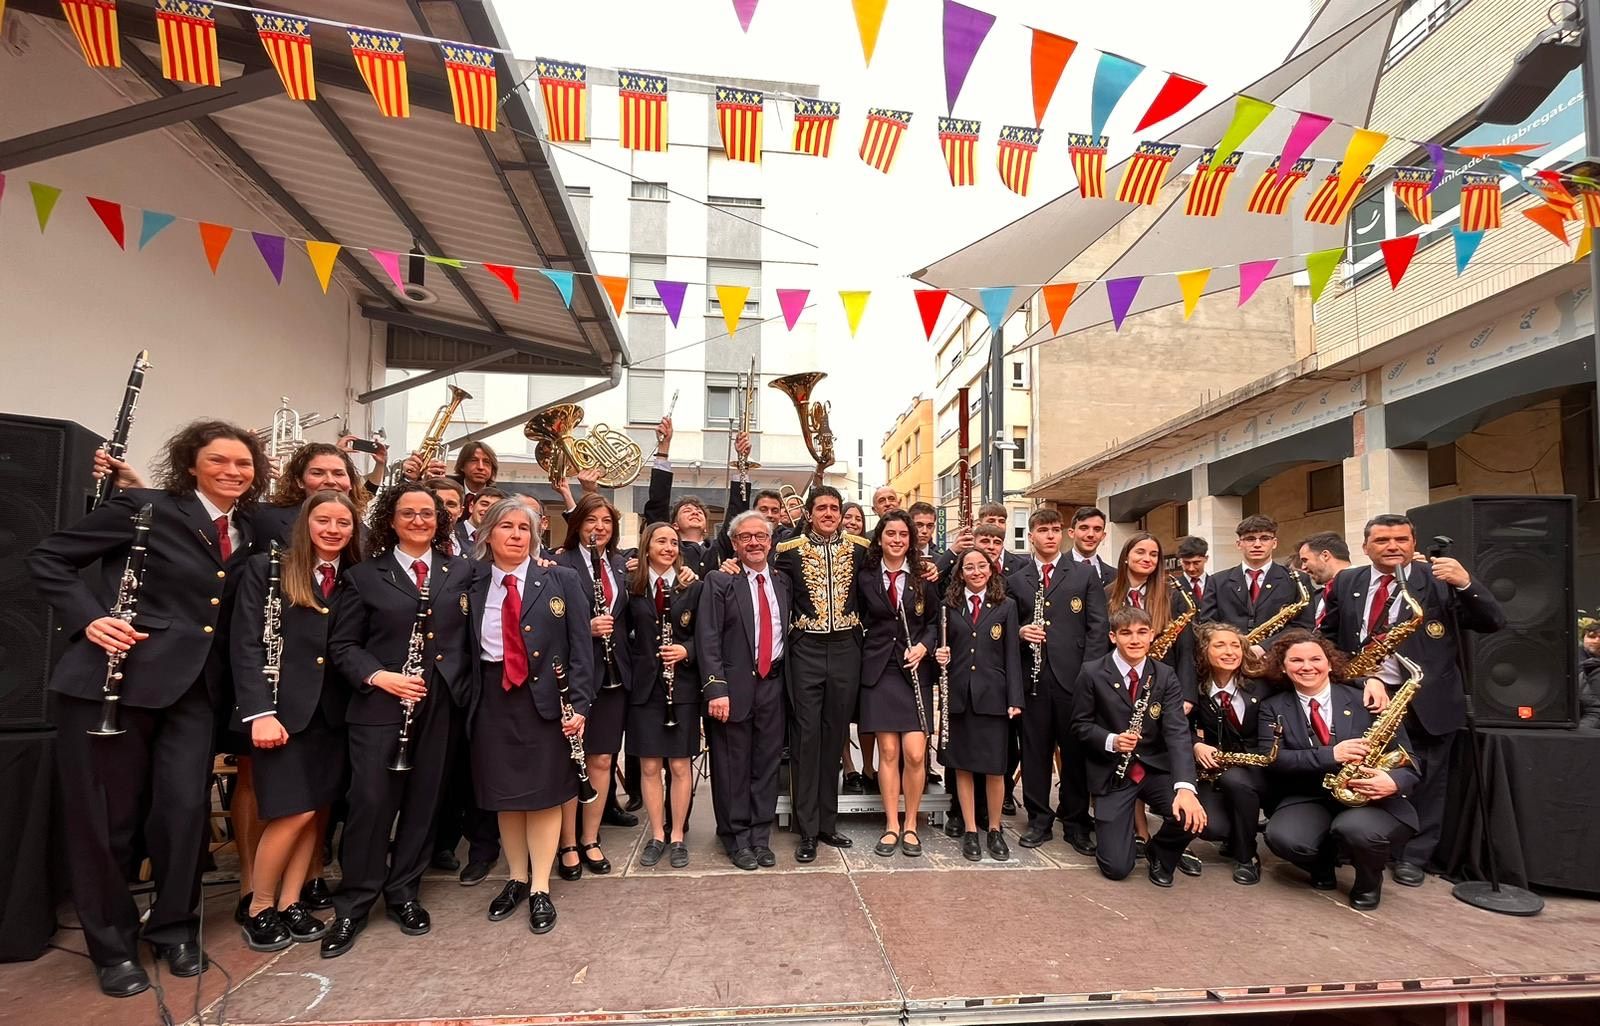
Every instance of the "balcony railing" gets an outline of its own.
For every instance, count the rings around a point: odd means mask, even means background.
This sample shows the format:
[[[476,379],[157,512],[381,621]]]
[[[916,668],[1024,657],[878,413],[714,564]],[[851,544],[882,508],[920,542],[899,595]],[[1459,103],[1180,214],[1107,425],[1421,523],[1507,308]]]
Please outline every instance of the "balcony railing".
[[[1456,13],[1472,0],[1419,0],[1420,3],[1433,3],[1427,14],[1392,40],[1382,70],[1387,71],[1416,49]],[[1407,16],[1403,11],[1399,18],[1405,22]]]

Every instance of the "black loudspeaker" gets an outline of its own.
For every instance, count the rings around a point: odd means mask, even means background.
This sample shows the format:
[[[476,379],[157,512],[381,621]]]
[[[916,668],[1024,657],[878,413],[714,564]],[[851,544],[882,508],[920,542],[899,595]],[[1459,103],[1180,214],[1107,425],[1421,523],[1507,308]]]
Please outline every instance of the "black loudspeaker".
[[[1455,541],[1450,554],[1462,562],[1475,581],[1487,587],[1504,611],[1507,627],[1494,634],[1465,633],[1467,684],[1479,726],[1575,727],[1578,721],[1575,568],[1576,499],[1572,496],[1467,496],[1411,509],[1408,514],[1416,527],[1418,551],[1425,551],[1432,537],[1445,534]]]
[[[80,519],[93,499],[93,456],[102,439],[75,423],[0,413],[0,499],[6,511],[0,517],[0,730],[45,728],[45,684],[64,639],[55,628],[55,613],[34,588],[24,561],[30,550],[51,533]]]

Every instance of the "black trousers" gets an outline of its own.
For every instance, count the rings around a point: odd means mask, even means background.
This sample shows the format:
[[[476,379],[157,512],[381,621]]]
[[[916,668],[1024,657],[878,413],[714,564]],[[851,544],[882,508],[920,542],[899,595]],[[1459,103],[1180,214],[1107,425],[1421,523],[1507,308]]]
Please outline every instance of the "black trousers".
[[[427,699],[417,705],[410,752],[411,771],[399,772],[388,769],[397,747],[398,726],[349,724],[347,728],[351,771],[349,812],[342,837],[341,854],[342,883],[334,902],[338,917],[365,918],[380,893],[390,906],[417,899],[420,881],[431,857],[433,823],[445,775],[451,713],[445,687],[435,682]]]
[[[1051,831],[1058,815],[1069,832],[1087,832],[1095,821],[1090,818],[1086,768],[1082,747],[1070,730],[1071,693],[1045,680],[1040,682],[1040,696],[1026,701],[1021,717],[1021,759],[1024,803],[1030,830]],[[1062,764],[1059,789],[1052,787],[1055,771],[1055,752],[1060,749]]]
[[[709,748],[713,806],[719,840],[729,855],[743,848],[769,847],[777,800],[779,771],[785,735],[785,699],[780,675],[757,683],[751,714],[742,722],[722,722],[708,718],[705,723]]]
[[[841,757],[860,689],[861,643],[855,631],[837,631],[827,634],[791,633],[785,652],[785,667],[793,710],[790,744],[794,791],[794,813],[797,827],[803,838],[835,830]]]
[[[135,864],[134,839],[141,834],[151,861],[156,896],[143,930],[144,939],[157,944],[191,943],[196,938],[202,874],[200,865],[208,817],[213,748],[213,706],[203,681],[197,681],[177,702],[161,710],[121,706],[118,720],[125,733],[112,737],[93,737],[85,732],[100,722],[100,703],[53,693],[52,720],[58,728],[57,765],[65,811],[66,855],[73,893],[91,959],[98,966],[136,959],[140,912],[128,890],[128,871]]]
[[[1268,847],[1280,857],[1305,869],[1331,871],[1341,850],[1356,869],[1358,885],[1369,886],[1379,880],[1392,852],[1400,850],[1412,833],[1411,829],[1384,810],[1370,806],[1350,808],[1328,798],[1280,805],[1269,819],[1265,833]]]
[[[1431,862],[1439,842],[1447,796],[1452,751],[1459,732],[1443,736],[1429,734],[1416,724],[1414,716],[1408,716],[1407,728],[1410,742],[1409,750],[1420,773],[1420,781],[1410,794],[1410,801],[1418,816],[1419,830],[1402,846],[1395,846],[1395,858],[1426,867]]]
[[[1133,813],[1136,801],[1142,801],[1163,820],[1161,828],[1153,834],[1146,846],[1147,857],[1156,859],[1169,871],[1175,868],[1181,854],[1194,835],[1184,828],[1172,812],[1174,790],[1172,777],[1167,773],[1148,772],[1138,784],[1126,779],[1109,792],[1095,796],[1094,811],[1097,845],[1095,858],[1103,875],[1116,881],[1131,874],[1136,861]]]
[[[473,786],[469,742],[466,736],[466,713],[451,706],[446,761],[447,769],[434,822],[434,851],[454,852],[464,836],[469,843],[468,861],[492,864],[498,860],[500,848],[497,815],[477,807]]]
[[[1207,824],[1200,836],[1204,840],[1231,845],[1236,862],[1249,863],[1258,858],[1257,836],[1260,812],[1267,785],[1264,770],[1254,767],[1233,767],[1225,770],[1216,781],[1197,783],[1197,793],[1207,817]]]

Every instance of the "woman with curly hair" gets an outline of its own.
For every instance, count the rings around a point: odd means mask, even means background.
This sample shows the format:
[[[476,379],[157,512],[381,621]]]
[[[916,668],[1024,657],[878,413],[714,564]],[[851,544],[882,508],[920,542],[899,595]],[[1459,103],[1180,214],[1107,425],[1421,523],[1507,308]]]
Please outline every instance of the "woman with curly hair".
[[[1199,695],[1188,716],[1195,738],[1193,749],[1200,780],[1196,783],[1198,796],[1207,814],[1207,825],[1200,838],[1220,844],[1221,854],[1236,861],[1232,879],[1242,886],[1260,882],[1260,864],[1257,854],[1257,826],[1268,784],[1264,768],[1249,766],[1220,767],[1219,757],[1226,753],[1255,753],[1261,702],[1270,692],[1259,678],[1264,668],[1249,650],[1239,629],[1227,623],[1207,622],[1194,626],[1194,672]]]
[[[306,499],[317,492],[331,490],[347,495],[356,506],[358,531],[363,531],[368,497],[364,487],[358,487],[358,474],[348,454],[337,445],[311,441],[299,447],[284,466],[275,484],[270,502],[259,507],[255,516],[258,533],[262,539],[288,544],[290,531]]]

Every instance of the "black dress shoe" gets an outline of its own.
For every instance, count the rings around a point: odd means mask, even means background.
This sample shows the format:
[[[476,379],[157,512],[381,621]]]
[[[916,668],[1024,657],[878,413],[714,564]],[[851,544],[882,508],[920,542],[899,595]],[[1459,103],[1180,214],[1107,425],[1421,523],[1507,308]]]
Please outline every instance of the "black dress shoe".
[[[880,789],[877,776],[874,774],[868,774],[862,773],[862,778],[863,794],[880,794]]]
[[[1425,882],[1426,875],[1422,868],[1414,863],[1403,861],[1399,861],[1393,865],[1391,873],[1392,877],[1397,884],[1410,887],[1419,887]]]
[[[303,903],[296,902],[279,911],[279,916],[288,927],[294,942],[309,942],[321,939],[327,933],[327,924],[313,915]]]
[[[668,846],[668,855],[669,865],[673,868],[686,868],[689,863],[689,853],[685,843],[680,842],[671,842]],[[757,849],[758,862],[762,865],[770,866],[775,864],[775,858],[768,848]],[[763,861],[763,859],[771,859],[771,861]]]
[[[1068,828],[1064,835],[1067,842],[1078,854],[1090,857],[1094,856],[1097,850],[1097,844],[1093,832],[1088,830]]]
[[[731,858],[732,864],[743,871],[753,871],[758,868],[759,860],[753,849],[748,847],[736,849]]]
[[[641,796],[631,795],[624,807],[625,811],[630,812],[636,812],[643,807],[643,801]]]
[[[776,865],[776,855],[770,847],[762,845],[754,848],[757,858],[758,863],[761,867],[768,868],[772,867]],[[687,861],[687,857],[685,852],[685,865]]]
[[[932,770],[928,770],[925,775],[925,785],[942,785],[943,780],[940,774]]]
[[[453,851],[442,850],[434,853],[430,862],[431,867],[438,870],[449,872],[455,872],[462,866]]]
[[[549,894],[541,891],[532,894],[530,900],[530,912],[529,927],[531,932],[535,934],[545,934],[552,930],[556,920],[557,912]]]
[[[974,832],[965,832],[962,836],[962,855],[969,861],[976,862],[981,861],[982,851],[978,834]]]
[[[886,831],[874,847],[874,853],[881,857],[891,857],[897,852],[900,841],[900,834],[894,831]]]
[[[294,940],[287,925],[282,919],[276,909],[269,907],[256,915],[248,918],[241,928],[248,947],[256,952],[273,952],[282,950],[293,944]]]
[[[637,816],[614,805],[608,805],[602,816],[602,824],[623,827],[633,827],[638,825],[639,821]]]
[[[209,964],[198,944],[193,941],[170,945],[160,944],[156,945],[156,957],[166,961],[171,974],[177,977],[194,977],[209,968]]]
[[[600,846],[598,842],[580,844],[580,855],[581,863],[585,869],[597,875],[606,875],[610,873],[612,867],[608,860],[603,854],[597,858],[593,858],[589,855],[589,851],[601,851]]]
[[[1149,858],[1147,862],[1149,880],[1155,885],[1165,888],[1169,888],[1173,886],[1174,879],[1172,871],[1164,866],[1158,858]]]
[[[574,865],[567,865],[563,859],[566,854],[578,854],[578,848],[574,846],[558,847],[557,854],[557,869],[560,879],[568,881],[575,881],[581,879],[583,872],[583,864],[580,855],[580,861]]]
[[[338,917],[331,922],[320,944],[320,954],[322,958],[333,958],[341,956],[352,947],[356,938],[365,928],[367,924],[366,916],[359,919],[347,917]]]
[[[1352,909],[1364,911],[1370,911],[1378,908],[1381,901],[1382,879],[1381,875],[1377,875],[1370,883],[1364,880],[1356,881],[1353,885],[1349,894],[1349,904]]]
[[[327,909],[333,907],[333,897],[327,883],[322,877],[310,879],[301,889],[300,902],[310,909],[317,910]]]
[[[100,989],[107,996],[117,998],[130,997],[147,990],[150,985],[149,978],[138,961],[128,960],[109,965],[95,967]]]
[[[1014,796],[1008,793],[1003,799],[1002,808],[1003,815],[1016,815],[1018,810],[1017,804]]]
[[[1053,835],[1053,829],[1048,826],[1040,828],[1030,828],[1022,834],[1019,840],[1019,844],[1026,848],[1037,848],[1049,841]]]
[[[861,795],[866,793],[865,779],[861,773],[852,771],[844,775],[842,785],[842,792],[848,794]]]
[[[492,863],[483,861],[469,860],[461,870],[459,877],[460,884],[464,886],[473,886],[482,882],[487,876],[492,867]]]
[[[835,831],[820,831],[817,836],[817,840],[835,848],[849,848],[853,846],[853,842],[851,838]]]
[[[946,816],[944,831],[945,835],[950,838],[960,838],[964,831],[962,819],[956,810],[952,809]]]
[[[992,829],[987,832],[987,849],[995,861],[1004,862],[1010,859],[1009,847],[1004,838],[1002,830]]]
[[[428,933],[431,928],[431,917],[418,900],[408,900],[397,906],[389,906],[386,911],[389,918],[393,919],[400,927],[403,933],[409,936],[418,936]]]
[[[1321,891],[1333,891],[1337,889],[1337,880],[1333,866],[1315,868],[1310,871],[1310,885],[1313,889]]]
[[[501,921],[511,916],[529,895],[530,886],[527,882],[509,879],[498,896],[490,902],[487,914],[488,920],[496,922]]]
[[[817,839],[813,837],[802,837],[796,849],[796,861],[802,863],[811,863],[817,858]]]
[[[1178,870],[1188,876],[1198,877],[1202,874],[1203,864],[1197,856],[1186,850],[1179,855]]]
[[[1243,885],[1253,885],[1259,883],[1261,866],[1259,858],[1252,860],[1248,863],[1238,863],[1232,873],[1232,878],[1235,883]]]
[[[1147,839],[1136,837],[1134,843],[1135,857],[1136,861],[1147,858]]]
[[[652,838],[645,846],[640,855],[640,865],[647,867],[655,867],[666,852],[666,845],[663,840]]]
[[[253,892],[242,896],[235,908],[233,915],[235,922],[241,926],[246,924],[250,920],[249,909],[253,901]]]

